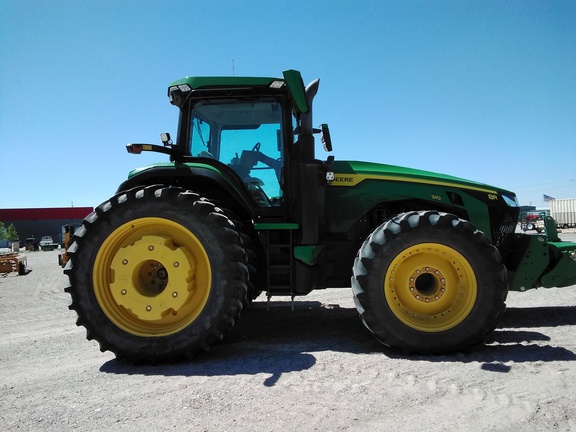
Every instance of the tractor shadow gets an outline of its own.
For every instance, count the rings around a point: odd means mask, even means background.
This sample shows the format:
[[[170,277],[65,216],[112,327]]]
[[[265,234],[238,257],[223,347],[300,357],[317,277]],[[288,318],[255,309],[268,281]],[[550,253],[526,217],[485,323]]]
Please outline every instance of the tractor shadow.
[[[100,370],[105,373],[180,376],[225,376],[266,374],[263,384],[267,386],[273,386],[283,373],[302,371],[312,368],[316,363],[316,358],[312,353],[320,351],[333,351],[363,353],[379,352],[381,345],[369,335],[361,323],[355,309],[342,308],[338,305],[328,305],[313,301],[295,301],[293,310],[291,302],[272,301],[268,304],[264,301],[257,301],[250,306],[230,332],[226,334],[224,340],[190,361],[173,364],[149,365],[135,366],[121,361],[111,360],[103,365]]]
[[[104,373],[179,376],[223,376],[267,374],[264,385],[273,386],[283,373],[307,370],[316,364],[314,353],[328,351],[361,354],[382,355],[386,358],[433,362],[480,362],[483,370],[494,372],[508,372],[511,368],[505,362],[576,361],[576,354],[566,348],[551,345],[551,338],[542,332],[542,328],[576,325],[576,307],[508,308],[498,327],[484,344],[462,353],[447,355],[404,355],[383,346],[373,338],[361,322],[355,309],[312,301],[295,301],[293,311],[290,302],[273,301],[268,304],[264,302],[254,302],[222,342],[190,361],[173,364],[147,365],[136,366],[112,359],[99,368]]]

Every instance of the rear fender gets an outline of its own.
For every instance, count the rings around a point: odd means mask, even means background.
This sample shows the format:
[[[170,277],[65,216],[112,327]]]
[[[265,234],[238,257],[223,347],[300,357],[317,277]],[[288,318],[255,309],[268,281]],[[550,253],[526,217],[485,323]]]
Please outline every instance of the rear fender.
[[[117,192],[143,185],[161,184],[167,186],[177,186],[188,189],[207,197],[226,203],[227,207],[252,217],[256,209],[251,199],[243,187],[232,175],[228,176],[209,167],[192,167],[184,165],[180,166],[172,166],[156,167],[143,170],[132,176],[120,185]]]

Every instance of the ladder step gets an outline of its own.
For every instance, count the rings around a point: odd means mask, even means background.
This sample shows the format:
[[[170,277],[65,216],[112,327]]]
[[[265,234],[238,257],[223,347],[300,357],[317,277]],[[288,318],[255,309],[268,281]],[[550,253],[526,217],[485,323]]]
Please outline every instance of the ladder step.
[[[267,245],[266,255],[267,271],[268,275],[267,280],[267,289],[269,294],[277,294],[286,295],[291,293],[292,289],[293,251],[293,242],[292,238],[293,234],[291,230],[266,230],[266,237]]]

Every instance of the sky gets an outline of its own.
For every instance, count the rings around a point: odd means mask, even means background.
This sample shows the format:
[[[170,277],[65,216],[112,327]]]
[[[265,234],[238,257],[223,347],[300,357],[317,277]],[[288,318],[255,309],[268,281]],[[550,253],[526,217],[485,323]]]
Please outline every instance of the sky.
[[[178,111],[167,99],[167,87],[172,81],[193,75],[280,76],[285,69],[299,69],[306,83],[320,77],[320,89],[314,101],[314,124],[329,124],[336,159],[368,161],[412,167],[471,179],[517,192],[520,205],[548,206],[542,197],[576,198],[576,5],[575,1],[349,0],[250,0],[164,0],[98,0],[0,0],[0,170],[3,186],[0,190],[0,208],[71,207],[94,207],[112,196],[131,169],[167,160],[167,156],[153,153],[132,156],[125,151],[126,143],[160,143],[160,132],[176,134]],[[317,159],[328,157],[318,144]]]

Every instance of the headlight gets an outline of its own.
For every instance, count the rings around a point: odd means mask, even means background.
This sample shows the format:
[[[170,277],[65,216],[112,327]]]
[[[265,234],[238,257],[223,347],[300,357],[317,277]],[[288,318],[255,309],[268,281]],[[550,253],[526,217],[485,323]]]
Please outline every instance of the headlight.
[[[502,194],[502,197],[508,206],[513,207],[519,207],[519,204],[516,196],[515,195],[511,196],[509,196]]]

